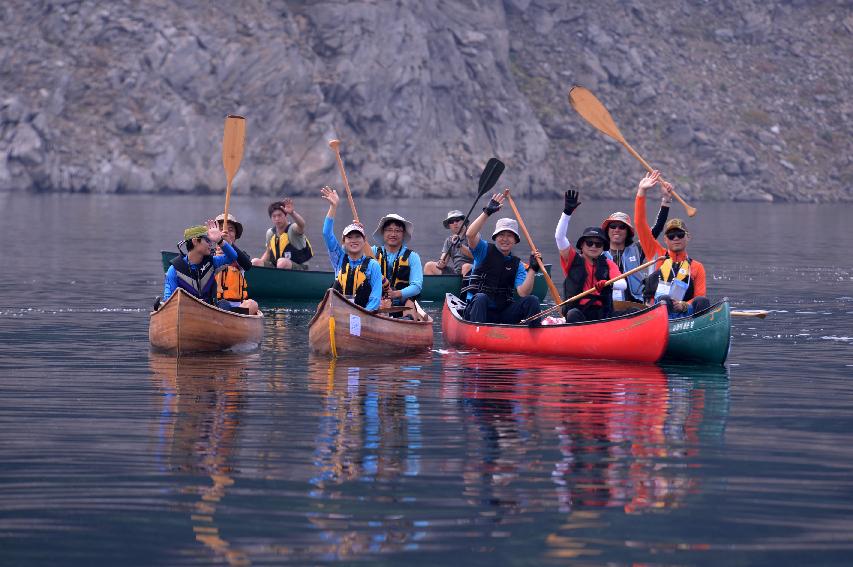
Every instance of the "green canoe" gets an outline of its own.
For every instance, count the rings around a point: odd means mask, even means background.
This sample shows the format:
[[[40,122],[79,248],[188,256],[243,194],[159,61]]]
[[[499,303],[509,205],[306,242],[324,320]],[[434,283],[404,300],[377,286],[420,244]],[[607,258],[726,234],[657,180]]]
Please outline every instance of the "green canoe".
[[[729,302],[725,299],[705,310],[688,317],[673,319],[669,321],[669,339],[664,356],[664,360],[683,362],[697,362],[723,365],[729,353],[731,334],[731,322]]]
[[[257,301],[321,300],[333,281],[333,273],[329,271],[312,271],[282,270],[264,267],[253,267],[246,275],[249,296]],[[437,276],[425,276],[420,301],[443,301],[447,293],[458,294],[461,287],[461,276],[451,275],[441,275]],[[541,274],[537,274],[533,293],[544,301],[547,294],[547,286]],[[177,256],[177,252],[161,251],[161,257],[164,271],[168,269],[171,260]],[[546,269],[550,275],[551,265],[546,263]]]

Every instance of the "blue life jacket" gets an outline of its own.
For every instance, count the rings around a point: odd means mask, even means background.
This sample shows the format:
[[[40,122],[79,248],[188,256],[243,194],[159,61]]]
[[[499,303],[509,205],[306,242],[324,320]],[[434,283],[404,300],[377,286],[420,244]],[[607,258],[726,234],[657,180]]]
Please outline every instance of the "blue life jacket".
[[[214,276],[215,272],[212,256],[209,255],[202,258],[200,263],[198,269],[193,269],[188,262],[185,256],[179,256],[173,259],[171,263],[177,274],[177,280],[178,286],[194,296],[210,304],[215,304],[215,298],[217,287],[216,280]]]

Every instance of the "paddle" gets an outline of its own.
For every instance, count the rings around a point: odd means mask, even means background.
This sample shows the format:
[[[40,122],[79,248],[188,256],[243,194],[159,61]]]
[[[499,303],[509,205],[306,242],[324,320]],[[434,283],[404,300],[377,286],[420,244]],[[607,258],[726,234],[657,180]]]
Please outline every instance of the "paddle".
[[[651,167],[628,143],[619,130],[610,114],[601,102],[588,90],[579,86],[573,86],[569,93],[569,99],[574,110],[592,126],[621,144],[641,163],[648,172],[654,171]],[[672,194],[685,208],[689,217],[695,216],[697,209],[691,206],[673,189]]]
[[[243,155],[245,134],[245,118],[237,115],[228,115],[225,120],[223,140],[222,158],[227,182],[223,226],[222,230],[223,234],[227,234],[230,199],[233,179],[239,169]]]
[[[350,187],[342,159],[340,153],[340,140],[334,139],[328,142],[329,147],[334,151],[340,174],[345,187],[346,192],[353,216],[353,220],[357,223],[360,223],[352,195]]]
[[[542,317],[549,313],[554,311],[566,304],[576,301],[596,292],[596,288],[591,288],[549,308],[521,321],[520,324],[525,324],[531,321]],[[605,285],[610,285],[617,281],[621,280],[639,271],[643,270],[656,263],[660,259],[653,259],[635,268],[607,281]]]
[[[497,158],[492,157],[487,162],[481,174],[478,184],[478,192],[476,197],[464,219],[456,235],[459,236],[464,232],[470,216],[480,198],[495,186],[505,168],[505,164]],[[440,261],[445,261],[449,255],[449,250],[441,257]]]
[[[750,317],[754,317],[762,319],[766,318],[769,312],[764,310],[732,310],[729,314],[733,316]]]
[[[561,299],[557,289],[545,268],[543,263],[540,258],[536,254],[537,250],[533,241],[528,232],[518,209],[510,193],[510,188],[505,188],[504,193],[508,200],[521,229],[528,242],[532,252],[534,255],[551,294],[557,304],[561,303]]]

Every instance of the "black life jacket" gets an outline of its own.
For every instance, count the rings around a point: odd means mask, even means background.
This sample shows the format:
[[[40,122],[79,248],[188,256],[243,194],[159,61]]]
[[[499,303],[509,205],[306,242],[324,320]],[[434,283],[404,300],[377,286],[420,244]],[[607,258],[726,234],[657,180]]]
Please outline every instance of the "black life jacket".
[[[404,253],[398,254],[393,264],[388,265],[388,254],[383,246],[376,249],[376,259],[379,263],[382,271],[382,275],[388,280],[392,289],[401,290],[409,286],[411,271],[409,260],[412,250],[407,248]],[[420,296],[416,296],[409,299],[416,299]]]
[[[584,257],[580,254],[575,254],[563,284],[564,297],[569,298],[583,292],[587,274]],[[597,300],[601,303],[602,318],[610,317],[613,311],[612,292],[612,286],[607,286],[598,294],[592,294],[586,297],[591,300],[583,305],[578,304],[580,300],[566,304],[562,309],[564,316],[571,309],[576,307],[582,310]],[[594,281],[610,280],[610,271],[606,257],[602,254],[594,261]]]
[[[342,261],[338,276],[334,282],[332,288],[338,291],[347,297],[352,298],[355,304],[366,308],[370,298],[372,288],[366,273],[370,262],[370,258],[365,256],[358,268],[352,268],[348,256],[344,255]]]
[[[507,262],[507,256],[498,250],[494,243],[489,243],[483,263],[475,268],[467,279],[468,285],[462,288],[461,293],[485,293],[496,305],[497,309],[501,310],[514,299],[515,281],[520,259],[512,254]]]
[[[667,254],[663,257],[664,261],[657,273],[658,281],[669,282],[675,278],[687,283],[687,289],[684,296],[683,301],[690,301],[694,296],[695,291],[691,274],[691,268],[692,260],[688,255],[687,259],[679,263],[678,269],[674,270],[675,264],[672,258]]]
[[[215,271],[212,256],[208,255],[203,257],[200,264],[200,269],[196,270],[192,270],[189,265],[184,256],[180,255],[171,261],[171,265],[176,269],[178,286],[192,295],[210,304],[214,304],[217,287],[214,275]]]
[[[287,257],[286,253],[290,254],[289,259],[295,263],[302,264],[313,258],[313,252],[310,242],[306,235],[306,246],[302,249],[295,248],[289,241],[288,230],[292,223],[289,223],[281,234],[276,234],[275,226],[271,228],[272,232],[272,237],[270,238],[269,245],[272,256],[271,262],[275,264],[278,259],[282,257]]]

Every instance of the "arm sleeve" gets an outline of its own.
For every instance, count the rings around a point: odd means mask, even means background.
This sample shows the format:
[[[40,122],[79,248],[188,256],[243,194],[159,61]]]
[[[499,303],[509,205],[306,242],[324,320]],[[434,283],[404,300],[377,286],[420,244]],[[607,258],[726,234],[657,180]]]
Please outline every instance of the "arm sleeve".
[[[213,256],[213,265],[217,269],[232,263],[238,259],[238,255],[235,249],[227,242],[223,240],[221,247],[223,254],[219,255]]]
[[[167,271],[164,278],[164,287],[162,301],[168,300],[170,296],[174,293],[178,286],[177,281],[177,274],[174,266],[170,266]]]
[[[441,256],[443,256],[449,252],[451,245],[451,239],[449,236],[444,242],[440,255]]]
[[[519,264],[516,275],[515,280],[515,287],[518,288],[525,282],[527,274],[527,270],[525,266],[524,262],[519,262]]]
[[[484,260],[486,256],[488,248],[488,244],[484,240],[480,239],[476,247],[472,251],[473,256],[473,260],[476,265],[480,265]]]
[[[423,285],[423,275],[422,264],[419,255],[414,251],[409,255],[410,275],[409,280],[410,284],[401,291],[403,300],[405,300],[418,295],[421,293]]]
[[[368,272],[367,273],[371,287],[371,291],[369,300],[366,306],[366,310],[374,311],[380,308],[382,293],[382,280],[381,269],[377,261],[372,258],[369,263]]]
[[[640,240],[640,243],[646,258],[650,259],[656,256],[661,256],[665,255],[666,251],[656,240],[649,227],[646,216],[646,210],[645,197],[638,195],[635,199],[635,218],[637,234]]]
[[[561,212],[561,216],[558,222],[555,233],[555,239],[558,250],[562,251],[571,248],[571,244],[565,235],[567,234],[571,216]]]
[[[240,267],[245,271],[251,270],[252,265],[250,256],[235,245],[236,246],[232,246],[237,253],[237,261]]]
[[[693,281],[694,291],[694,298],[687,302],[690,303],[697,297],[702,297],[706,296],[706,273],[703,265],[697,261],[694,260],[691,264],[691,277]]]
[[[325,243],[329,254],[330,262],[332,266],[332,270],[336,272],[340,266],[344,252],[340,244],[336,239],[334,235],[334,219],[327,216],[324,221],[322,232]]]
[[[661,205],[660,209],[659,209],[655,225],[651,230],[652,234],[655,239],[659,236],[663,229],[667,220],[669,211],[669,206]]]
[[[609,279],[612,279],[621,275],[621,272],[616,264],[612,260],[608,260],[609,274]],[[625,290],[627,287],[626,279],[622,279],[612,284],[613,289],[620,290]]]

